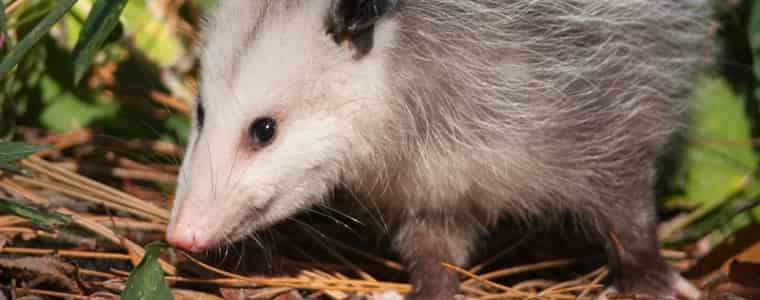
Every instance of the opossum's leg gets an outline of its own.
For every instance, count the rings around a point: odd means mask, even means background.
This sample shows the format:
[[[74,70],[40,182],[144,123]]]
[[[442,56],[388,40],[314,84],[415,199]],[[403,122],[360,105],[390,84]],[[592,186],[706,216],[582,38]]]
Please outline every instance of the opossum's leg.
[[[660,254],[656,231],[656,222],[653,192],[649,191],[642,191],[643,187],[628,195],[639,198],[629,199],[607,208],[613,210],[606,214],[609,218],[605,223],[607,228],[601,228],[607,238],[606,249],[609,264],[614,280],[614,289],[607,290],[627,294],[639,294],[652,296],[656,299],[675,299],[676,296],[687,299],[696,299],[700,296],[699,292],[670,267]]]
[[[454,222],[441,217],[437,218],[411,217],[400,225],[395,241],[395,245],[400,253],[409,272],[413,291],[407,295],[406,300],[440,300],[453,299],[459,288],[459,278],[457,273],[445,267],[441,263],[448,263],[454,265],[462,265],[466,264],[475,233],[471,228],[467,228],[461,224],[453,224],[447,226],[446,222]]]

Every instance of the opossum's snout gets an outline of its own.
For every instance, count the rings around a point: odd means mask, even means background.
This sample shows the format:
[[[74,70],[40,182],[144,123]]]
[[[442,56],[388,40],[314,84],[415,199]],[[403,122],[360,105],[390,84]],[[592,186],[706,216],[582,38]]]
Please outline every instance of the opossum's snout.
[[[177,248],[196,253],[202,252],[208,249],[213,243],[210,239],[204,239],[204,236],[192,229],[184,228],[186,226],[181,223],[173,223],[167,230],[166,240],[172,245]]]
[[[167,228],[166,237],[167,242],[177,248],[196,253],[203,252],[217,245],[223,240],[233,241],[242,238],[248,231],[247,224],[261,222],[268,212],[272,200],[266,201],[259,207],[247,207],[243,209],[234,210],[229,213],[221,210],[229,209],[222,204],[215,207],[207,207],[203,205],[187,208],[181,207],[172,218],[172,221]],[[194,203],[191,200],[184,203]]]
[[[166,239],[168,243],[177,248],[196,253],[205,251],[220,244],[222,241],[233,242],[245,237],[252,230],[272,222],[273,215],[270,211],[274,203],[280,201],[274,198],[267,198],[253,195],[253,193],[231,189],[229,193],[221,193],[222,197],[217,197],[212,194],[188,192],[176,200],[171,220],[166,232]]]

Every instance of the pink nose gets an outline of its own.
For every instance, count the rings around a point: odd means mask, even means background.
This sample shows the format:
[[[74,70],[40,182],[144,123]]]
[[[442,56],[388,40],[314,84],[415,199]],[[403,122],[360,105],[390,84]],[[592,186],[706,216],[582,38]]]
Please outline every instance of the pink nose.
[[[168,229],[166,236],[167,242],[174,247],[195,253],[203,252],[209,248],[209,244],[207,241],[203,241],[198,238],[198,234],[186,226],[180,226],[177,224],[171,224]]]

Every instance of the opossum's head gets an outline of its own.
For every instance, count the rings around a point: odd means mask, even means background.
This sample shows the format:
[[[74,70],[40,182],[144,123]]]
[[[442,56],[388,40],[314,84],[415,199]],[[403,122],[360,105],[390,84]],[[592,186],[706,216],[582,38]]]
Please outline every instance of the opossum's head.
[[[387,96],[385,67],[388,49],[393,42],[394,14],[399,0],[268,0],[264,1],[226,0],[221,3],[208,25],[202,55],[202,74],[201,95],[195,105],[194,126],[182,167],[167,239],[172,245],[192,251],[202,251],[223,241],[237,240],[257,229],[284,219],[323,200],[339,182],[349,161],[360,160],[363,154],[372,152],[367,145],[368,133],[382,124],[387,109],[380,100]]]

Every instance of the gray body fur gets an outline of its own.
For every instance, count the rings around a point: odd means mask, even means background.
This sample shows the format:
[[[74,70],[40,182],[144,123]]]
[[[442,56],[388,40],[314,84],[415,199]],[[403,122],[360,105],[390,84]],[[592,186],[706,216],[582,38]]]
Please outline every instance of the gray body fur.
[[[395,234],[395,243],[409,269],[414,287],[412,299],[447,299],[456,292],[458,277],[438,263],[467,264],[477,238],[505,216],[547,222],[561,218],[576,218],[589,234],[604,242],[618,291],[649,293],[663,298],[674,295],[683,283],[660,257],[657,246],[653,189],[657,156],[683,118],[692,74],[705,54],[706,15],[701,1],[680,0],[401,0],[396,8],[377,23],[373,49],[353,58],[356,62],[377,59],[386,75],[382,85],[384,97],[371,103],[382,107],[376,117],[357,111],[348,143],[357,153],[344,153],[327,169],[319,196],[326,197],[329,189],[340,186],[349,190],[368,207],[377,208]],[[277,30],[260,24],[270,16],[283,17],[308,5],[300,1],[229,1],[210,23],[208,34],[220,36],[221,25],[234,11],[260,20],[239,30],[248,39],[258,31]],[[236,58],[249,46],[241,42],[218,50],[209,42],[206,51]],[[213,62],[224,78],[236,76],[237,60]],[[205,81],[226,81],[206,71]],[[208,54],[203,61],[207,70],[215,56]],[[245,235],[241,233],[226,231],[225,236]],[[256,13],[240,13],[245,8]]]

